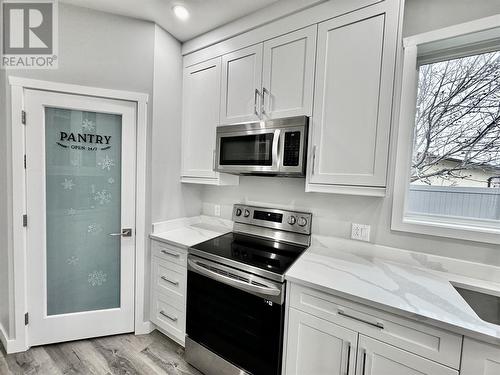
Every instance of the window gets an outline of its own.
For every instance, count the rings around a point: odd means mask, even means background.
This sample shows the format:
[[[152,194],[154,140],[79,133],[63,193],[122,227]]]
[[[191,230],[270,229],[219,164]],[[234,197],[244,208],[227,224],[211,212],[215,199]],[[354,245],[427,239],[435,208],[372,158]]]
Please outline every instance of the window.
[[[484,38],[484,19],[453,29],[460,34],[450,38],[450,28],[434,31],[434,41],[428,33],[405,40],[405,51],[397,165],[396,169],[392,229],[489,242],[500,243],[500,24],[492,30],[498,34],[496,38],[491,38],[492,29],[488,28],[488,38]],[[470,32],[471,27],[479,30]],[[446,40],[438,38],[444,35]]]

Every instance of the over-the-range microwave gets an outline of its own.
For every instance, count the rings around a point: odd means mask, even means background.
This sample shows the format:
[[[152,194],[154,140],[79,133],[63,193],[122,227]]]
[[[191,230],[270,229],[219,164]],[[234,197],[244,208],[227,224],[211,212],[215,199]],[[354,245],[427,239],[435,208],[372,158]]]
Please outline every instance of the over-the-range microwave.
[[[308,117],[304,116],[293,117],[224,126],[218,126],[216,132],[216,153],[215,170],[219,172],[242,175],[263,175],[300,177],[305,175],[308,122]]]

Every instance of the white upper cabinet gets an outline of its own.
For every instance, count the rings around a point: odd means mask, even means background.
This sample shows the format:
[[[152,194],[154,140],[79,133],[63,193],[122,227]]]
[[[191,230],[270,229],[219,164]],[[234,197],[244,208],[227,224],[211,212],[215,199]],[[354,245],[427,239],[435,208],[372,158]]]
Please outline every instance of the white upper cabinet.
[[[216,127],[219,122],[219,106],[221,75],[221,58],[216,58],[184,69],[183,86],[182,151],[182,181],[187,182],[211,184],[234,184],[238,182],[238,177],[214,172]]]
[[[355,370],[357,336],[356,332],[292,308],[289,311],[288,336],[285,369],[286,375],[302,375],[306,374],[323,375],[335,375],[354,374]]]
[[[304,115],[310,116],[312,112],[317,24],[267,41],[222,56],[222,82],[220,124],[227,124]]]
[[[408,352],[368,337],[360,335],[358,344],[359,348],[358,360],[356,373],[363,375],[458,375],[458,371]]]
[[[319,24],[316,68],[315,99],[311,130],[309,167],[307,191],[339,192],[348,187],[344,192],[363,193],[358,187],[371,187],[372,191],[365,190],[368,195],[383,195],[385,191],[388,157],[397,27],[393,14],[388,15],[384,8],[374,6],[345,15]]]
[[[258,44],[222,56],[222,94],[220,97],[220,124],[227,124],[258,120],[260,116],[261,96],[262,68],[262,44]]]
[[[316,48],[316,42],[317,24],[264,42],[262,98],[263,98],[262,116],[266,119],[289,117],[303,115],[311,116],[313,103],[314,67]]]
[[[466,337],[464,340],[462,358],[461,375],[496,375],[500,374],[500,346],[488,344],[470,339]]]

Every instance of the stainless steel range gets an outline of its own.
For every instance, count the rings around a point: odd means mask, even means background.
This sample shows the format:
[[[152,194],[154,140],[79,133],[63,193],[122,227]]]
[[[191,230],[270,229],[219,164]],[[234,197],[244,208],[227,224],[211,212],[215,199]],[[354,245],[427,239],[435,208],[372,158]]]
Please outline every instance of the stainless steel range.
[[[281,373],[281,363],[283,340],[285,289],[284,274],[291,265],[310,245],[311,223],[312,215],[307,213],[240,205],[235,205],[233,209],[234,228],[232,232],[194,246],[189,249],[188,262],[186,344],[186,357],[189,363],[208,375],[230,375],[234,374],[277,375]]]

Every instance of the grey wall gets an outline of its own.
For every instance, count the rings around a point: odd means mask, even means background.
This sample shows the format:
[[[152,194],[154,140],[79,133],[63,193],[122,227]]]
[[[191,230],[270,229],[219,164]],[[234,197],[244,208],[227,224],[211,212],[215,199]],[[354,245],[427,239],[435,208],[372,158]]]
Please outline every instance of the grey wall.
[[[496,0],[406,0],[404,22],[404,36],[407,36],[429,31],[456,24],[466,22],[500,13],[500,1]]]
[[[0,70],[0,325],[8,335],[10,330],[9,325],[9,310],[10,306],[9,299],[9,287],[11,287],[9,280],[9,263],[10,259],[8,251],[9,247],[8,245],[11,239],[9,233],[10,224],[9,207],[9,198],[10,194],[7,180],[9,161],[7,146],[7,138],[9,135],[6,124],[7,119],[6,96],[6,74],[5,70]]]
[[[372,225],[371,241],[378,244],[486,263],[500,265],[500,252],[497,245],[493,245],[392,231],[390,229],[392,201],[392,186],[394,166],[394,147],[391,153],[391,158],[388,196],[384,198],[362,197],[342,195],[313,193],[304,193],[304,179],[288,179],[253,177],[241,177],[239,187],[205,187],[203,191],[204,212],[213,214],[213,204],[222,203],[222,215],[229,218],[232,203],[242,202],[300,209],[312,211],[314,215],[313,224],[313,233],[350,238],[350,227],[352,222]],[[491,0],[407,0],[404,22],[404,34],[408,35],[491,15],[493,12],[500,13],[500,2]]]

